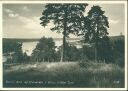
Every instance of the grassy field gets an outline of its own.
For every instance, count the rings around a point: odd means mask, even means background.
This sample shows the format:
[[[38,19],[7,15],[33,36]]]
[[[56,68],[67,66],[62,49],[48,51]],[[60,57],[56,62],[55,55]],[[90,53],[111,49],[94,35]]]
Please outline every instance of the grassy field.
[[[43,62],[41,63],[24,64],[14,65],[10,65],[8,68],[4,69],[4,75],[3,73],[4,83],[4,87],[83,87],[87,88],[89,87],[93,88],[94,87],[99,88],[106,87],[115,88],[119,88],[124,87],[124,69],[119,67],[119,66],[113,64],[97,63],[86,63],[68,62],[61,62],[51,63]]]

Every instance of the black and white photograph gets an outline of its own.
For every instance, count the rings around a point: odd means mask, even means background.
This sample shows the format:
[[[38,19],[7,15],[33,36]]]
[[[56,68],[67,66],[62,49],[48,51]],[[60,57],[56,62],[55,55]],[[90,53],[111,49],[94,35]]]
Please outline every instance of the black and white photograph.
[[[121,2],[117,3],[87,2],[82,3],[55,3],[57,2],[51,3],[4,3],[2,6],[2,54],[3,84],[3,88],[125,88],[126,84],[125,79],[126,69],[126,48],[125,44],[127,39],[126,20],[126,4]]]

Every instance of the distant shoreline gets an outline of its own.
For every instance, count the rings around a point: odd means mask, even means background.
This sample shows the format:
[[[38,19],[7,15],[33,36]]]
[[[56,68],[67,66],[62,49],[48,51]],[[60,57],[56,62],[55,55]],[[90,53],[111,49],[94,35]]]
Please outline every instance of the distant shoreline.
[[[12,40],[12,41],[25,42],[35,42],[40,40],[40,38],[2,38],[4,42],[5,41]],[[120,35],[118,36],[109,36],[111,40],[112,39],[124,38],[124,35]],[[75,41],[79,40],[82,40],[82,38],[67,38],[67,40],[77,40]],[[60,41],[64,38],[53,38],[54,41]]]
[[[32,38],[34,39],[30,38],[3,38],[2,37],[3,41],[8,41],[12,40],[12,41],[25,42],[35,42],[40,40],[40,38]],[[81,40],[81,38],[67,38],[67,40]],[[56,41],[60,41],[64,38],[54,38],[52,39]]]

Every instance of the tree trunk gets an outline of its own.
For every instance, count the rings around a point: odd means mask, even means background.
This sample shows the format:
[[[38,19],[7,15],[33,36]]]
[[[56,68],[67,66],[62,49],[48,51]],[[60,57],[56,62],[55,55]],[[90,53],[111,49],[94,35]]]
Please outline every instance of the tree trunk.
[[[60,63],[61,62],[65,61],[65,50],[66,38],[66,28],[64,28],[63,39],[63,43],[62,50]]]
[[[65,50],[66,38],[66,32],[67,28],[66,30],[67,26],[67,11],[65,11],[64,21],[63,22],[64,26],[63,37],[63,41],[62,54],[60,62],[66,61],[65,60]]]
[[[97,49],[95,45],[95,62],[97,62]]]

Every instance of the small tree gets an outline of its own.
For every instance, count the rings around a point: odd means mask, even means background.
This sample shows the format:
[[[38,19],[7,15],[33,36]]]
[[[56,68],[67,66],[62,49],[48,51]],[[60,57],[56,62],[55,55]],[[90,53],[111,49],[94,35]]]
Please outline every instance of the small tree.
[[[16,62],[22,62],[23,60],[23,56],[22,47],[22,43],[18,42],[17,42],[13,40],[4,39],[3,42],[3,54],[10,57],[12,59],[8,59],[9,61]]]
[[[41,24],[42,26],[46,26],[50,21],[54,21],[53,22],[55,26],[55,27],[50,30],[54,31],[58,31],[56,32],[64,34],[63,35],[63,52],[62,52],[63,54],[61,58],[61,61],[64,61],[65,59],[65,50],[66,36],[67,38],[70,33],[75,34],[77,34],[82,27],[80,26],[82,26],[83,12],[84,12],[87,5],[88,4],[47,4],[45,7],[45,9],[42,14],[42,17],[39,19],[42,21]]]
[[[29,57],[25,51],[23,54],[23,61],[25,62],[29,62],[30,60],[30,55]]]
[[[52,38],[46,38],[44,37],[40,39],[38,44],[37,44],[35,49],[34,49],[32,54],[32,58],[37,60],[38,61],[54,61],[55,59],[54,58],[55,54],[55,50],[56,46],[55,48],[55,43]]]

